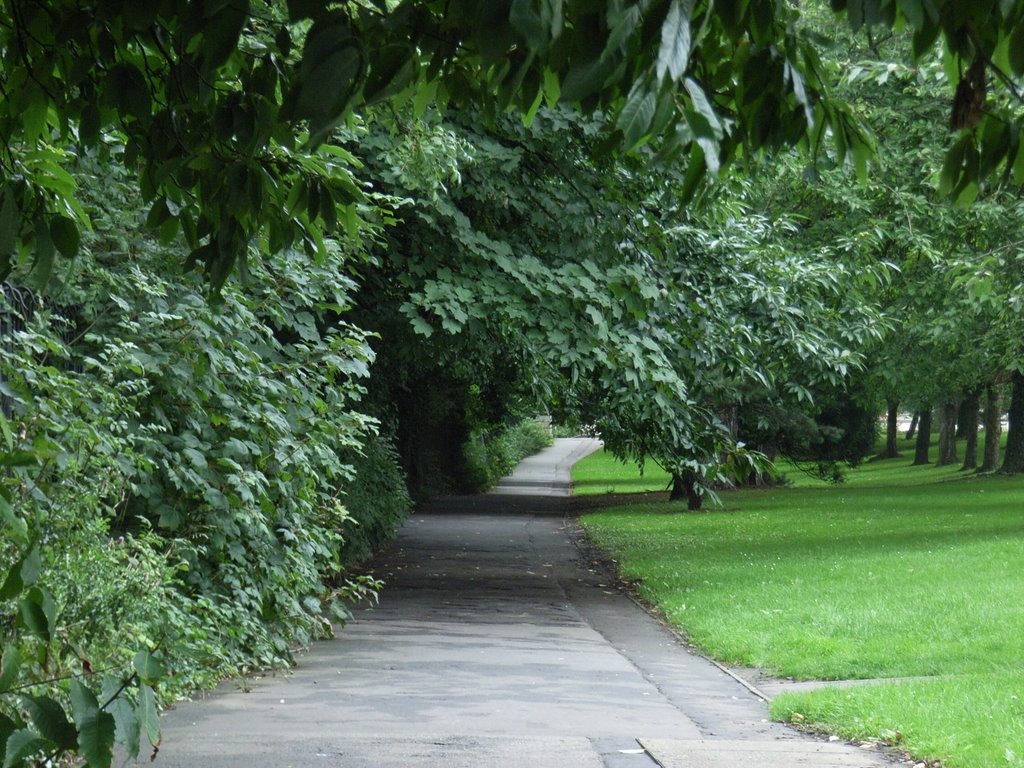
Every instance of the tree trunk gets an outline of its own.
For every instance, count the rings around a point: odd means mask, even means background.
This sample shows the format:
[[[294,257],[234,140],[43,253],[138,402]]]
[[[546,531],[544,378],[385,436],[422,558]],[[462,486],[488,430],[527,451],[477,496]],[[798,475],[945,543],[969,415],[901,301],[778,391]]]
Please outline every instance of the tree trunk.
[[[942,403],[939,412],[940,416],[938,454],[937,466],[946,466],[957,462],[956,441],[956,430],[959,407],[955,401]]]
[[[982,465],[977,472],[992,472],[998,468],[1000,457],[1001,418],[1001,402],[1000,389],[998,383],[989,383],[986,388],[986,399],[983,417],[985,433],[984,453]]]
[[[913,413],[911,422],[909,427],[905,435],[905,439],[909,440],[914,438],[918,427],[919,419],[920,414],[917,412]]]
[[[972,419],[977,423],[977,410],[971,410],[973,393],[970,393],[960,401],[957,415],[955,436],[956,440],[966,439],[970,428],[970,423]]]
[[[958,433],[962,426],[966,442],[964,460],[961,470],[969,470],[977,468],[978,450],[978,413],[980,406],[981,389],[977,388],[968,394],[962,403],[958,420]]]
[[[928,408],[921,411],[918,418],[917,433],[917,438],[915,446],[915,457],[912,465],[925,465],[929,463],[929,448],[931,436],[931,410]]]
[[[1014,371],[1011,376],[1012,391],[1008,417],[1009,417],[1007,444],[1000,472],[1006,474],[1016,474],[1024,469],[1024,374],[1018,371]]]
[[[886,442],[885,448],[878,458],[886,459],[898,457],[897,441],[898,437],[898,401],[891,400],[887,402],[887,419]]]
[[[699,490],[697,474],[690,470],[684,470],[682,474],[673,474],[673,483],[669,498],[672,502],[686,497],[688,510],[697,511],[701,509],[703,497]]]

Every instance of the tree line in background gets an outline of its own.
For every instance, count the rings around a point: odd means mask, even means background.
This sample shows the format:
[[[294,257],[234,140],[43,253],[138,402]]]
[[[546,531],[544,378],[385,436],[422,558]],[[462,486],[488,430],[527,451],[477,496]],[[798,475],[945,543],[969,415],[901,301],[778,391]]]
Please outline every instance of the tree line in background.
[[[387,538],[418,496],[482,488],[543,439],[521,419],[544,407],[563,422],[591,425],[620,458],[661,463],[692,508],[722,484],[757,478],[777,455],[790,457],[829,477],[871,453],[880,401],[926,413],[941,404],[948,435],[952,403],[1012,386],[1009,470],[1023,422],[1017,205],[1024,174],[1018,86],[1024,11],[1017,3],[861,2],[847,14],[851,29],[826,45],[832,11],[777,2],[414,2],[10,2],[0,20],[0,44],[7,55],[0,83],[0,266],[8,281],[0,323],[3,558],[0,740],[5,768],[78,751],[90,765],[110,765],[111,744],[158,746],[157,701],[244,669],[282,663],[380,584],[346,570]],[[863,116],[882,140],[876,156]]]

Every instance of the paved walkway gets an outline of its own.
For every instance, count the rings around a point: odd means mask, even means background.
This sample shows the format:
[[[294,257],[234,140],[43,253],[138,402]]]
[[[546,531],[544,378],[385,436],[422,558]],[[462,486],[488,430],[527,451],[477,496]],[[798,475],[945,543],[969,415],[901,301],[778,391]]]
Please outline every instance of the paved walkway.
[[[601,441],[589,438],[564,438],[559,440],[551,447],[522,461],[509,476],[505,477],[490,491],[491,495],[566,497],[571,496],[571,466],[602,447]]]
[[[567,500],[551,495],[566,490],[570,463],[594,445],[561,440],[541,461],[532,461],[529,482],[507,483],[505,494],[440,500],[406,522],[394,543],[372,566],[387,583],[379,607],[359,612],[336,640],[316,644],[293,672],[251,681],[247,693],[227,684],[202,701],[180,705],[164,718],[164,744],[155,765],[264,768],[335,766],[351,768],[789,768],[796,766],[871,768],[885,764],[879,756],[862,749],[808,739],[767,719],[765,703],[709,662],[689,654],[674,636],[608,583],[600,567],[587,562],[572,541],[578,530],[564,518]]]

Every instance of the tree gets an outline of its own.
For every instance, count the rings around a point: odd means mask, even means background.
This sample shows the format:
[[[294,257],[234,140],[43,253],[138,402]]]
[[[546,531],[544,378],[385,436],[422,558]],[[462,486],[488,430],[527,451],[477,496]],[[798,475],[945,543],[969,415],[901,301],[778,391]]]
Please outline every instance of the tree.
[[[929,404],[920,413],[918,425],[918,431],[915,444],[915,451],[913,465],[926,465],[930,463],[929,450],[931,442],[932,408]]]
[[[965,440],[964,461],[961,470],[977,470],[978,463],[979,412],[981,408],[980,398],[983,389],[979,386],[969,392],[962,402],[960,415],[958,417],[958,430],[957,437],[962,436]]]
[[[1024,373],[1018,370],[1013,370],[1010,379],[1011,390],[1009,411],[1008,413],[1009,427],[1006,447],[1000,472],[1007,474],[1013,474],[1024,471]]]
[[[129,9],[114,0],[7,1],[0,39],[6,58],[0,132],[6,152],[0,195],[0,275],[17,259],[34,260],[42,280],[57,254],[74,255],[87,220],[61,164],[71,148],[102,150],[108,130],[125,135],[127,165],[137,170],[153,226],[184,234],[190,250],[188,264],[202,266],[216,289],[237,266],[244,275],[249,248],[273,252],[295,244],[322,255],[324,235],[343,229],[354,237],[365,198],[349,156],[319,149],[349,117],[375,103],[483,104],[491,113],[512,106],[530,119],[542,103],[567,102],[605,116],[602,133],[608,148],[636,149],[650,142],[663,158],[687,157],[686,190],[736,156],[803,141],[816,153],[830,134],[838,161],[850,158],[864,171],[871,145],[853,111],[828,96],[818,52],[799,29],[799,8],[774,0],[724,6],[668,0],[595,6],[588,1],[494,3],[469,0],[378,2],[203,3],[181,0]],[[1002,167],[1024,181],[1018,116],[1003,94],[1017,95],[1012,78],[1024,72],[1024,58],[1015,54],[1022,21],[1020,5],[976,6],[942,0],[917,5],[872,0],[850,7],[850,26],[905,25],[914,31],[913,54],[926,56],[941,37],[951,54],[952,128],[962,132],[948,157],[942,186],[960,199],[972,197],[980,180]],[[993,72],[1005,89],[986,89],[985,72]]]
[[[824,163],[786,165],[766,187],[766,198],[775,211],[796,210],[806,224],[797,231],[797,242],[834,240],[866,264],[884,260],[899,269],[878,296],[895,328],[877,348],[868,352],[871,387],[888,416],[887,455],[895,454],[896,405],[916,410],[938,403],[957,403],[1001,374],[1007,364],[1016,365],[1013,319],[1011,279],[992,278],[1007,271],[995,263],[1014,247],[1020,227],[1018,186],[1010,181],[988,184],[969,208],[948,205],[935,195],[934,179],[943,176],[944,158],[952,139],[929,127],[943,119],[942,93],[948,74],[939,59],[922,56],[916,63],[901,56],[904,41],[900,36],[852,38],[839,34],[837,50],[828,63],[839,68],[837,94],[861,109],[880,140],[879,164],[865,185],[851,189],[842,175]],[[940,463],[953,462],[956,445],[951,431],[958,418],[940,418]]]
[[[1001,417],[1002,413],[1000,388],[995,382],[991,382],[985,387],[986,396],[983,417],[985,432],[985,439],[982,465],[978,468],[978,472],[991,472],[996,470],[999,466],[1001,427]]]
[[[899,401],[890,399],[886,401],[886,440],[885,447],[879,457],[887,459],[896,458],[899,456],[898,447],[898,442]]]

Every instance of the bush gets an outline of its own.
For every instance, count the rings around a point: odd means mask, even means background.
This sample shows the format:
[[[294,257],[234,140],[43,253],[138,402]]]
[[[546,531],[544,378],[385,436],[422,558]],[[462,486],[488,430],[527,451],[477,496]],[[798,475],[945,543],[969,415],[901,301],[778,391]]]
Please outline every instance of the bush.
[[[396,495],[402,483],[388,476],[392,506],[360,506],[358,528],[339,496],[356,471],[346,460],[373,431],[373,422],[357,410],[371,355],[364,333],[341,320],[355,287],[343,274],[347,255],[331,249],[316,261],[292,252],[248,263],[252,283],[243,290],[231,283],[212,301],[201,276],[180,271],[185,255],[178,247],[162,245],[138,227],[134,191],[106,177],[93,185],[104,197],[91,203],[95,232],[86,234],[79,257],[63,263],[51,286],[65,308],[57,313],[53,298],[0,308],[0,389],[4,419],[0,419],[0,577],[10,582],[0,601],[5,666],[0,685],[0,730],[10,725],[3,713],[17,712],[20,690],[66,702],[83,675],[97,670],[96,687],[138,668],[132,690],[145,691],[158,676],[164,698],[252,668],[288,663],[295,648],[331,631],[331,618],[344,619],[344,602],[372,594],[376,582],[344,575],[343,550],[350,531],[359,548],[382,540],[409,505]],[[368,446],[369,471],[394,471],[392,457],[383,446]],[[135,655],[140,648],[163,656],[160,665]],[[384,495],[371,485],[363,496]],[[7,665],[19,652],[23,664]]]
[[[362,561],[393,537],[397,525],[407,518],[412,509],[412,503],[399,462],[398,455],[387,439],[375,434],[365,439],[361,450],[349,449],[343,458],[353,467],[354,477],[343,484],[344,502],[352,523],[347,527],[342,553],[342,563],[351,564]]]
[[[509,428],[474,433],[464,447],[463,452],[465,464],[465,485],[470,492],[482,492],[493,486],[499,479],[509,474],[521,460],[542,450],[552,444],[552,437],[548,427],[534,419],[526,419]]]

